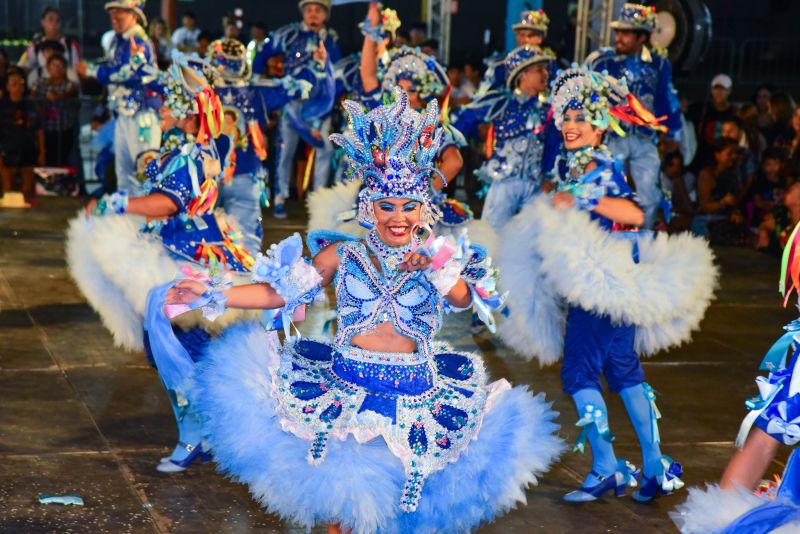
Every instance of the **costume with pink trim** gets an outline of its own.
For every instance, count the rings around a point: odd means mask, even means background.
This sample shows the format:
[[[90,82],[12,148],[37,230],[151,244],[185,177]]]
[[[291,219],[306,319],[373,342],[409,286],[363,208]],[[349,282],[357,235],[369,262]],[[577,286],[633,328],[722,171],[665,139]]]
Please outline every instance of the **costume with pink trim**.
[[[483,247],[470,244],[466,235],[390,247],[374,229],[364,239],[323,231],[308,236],[312,254],[332,245],[340,262],[333,280],[337,304],[337,332],[333,343],[289,338],[282,347],[261,329],[236,327],[211,343],[199,377],[196,404],[206,417],[205,433],[220,470],[249,485],[252,493],[268,510],[309,527],[317,523],[335,523],[352,532],[464,532],[511,509],[562,450],[549,404],[523,387],[512,388],[505,380],[490,382],[479,355],[457,351],[435,340],[446,312],[455,310],[444,297],[459,280],[465,281],[489,325],[492,311],[503,303],[494,289],[497,274]],[[437,215],[426,192],[441,135],[436,102],[431,102],[423,115],[408,111],[404,92],[395,104],[380,107],[365,115],[355,103],[348,102],[353,135],[331,137],[348,152],[357,176],[365,182],[360,218],[374,220],[370,202],[390,198],[412,199],[423,204],[424,221],[434,223]],[[271,285],[290,303],[307,302],[320,286],[315,270],[300,255],[299,236],[274,246],[254,267],[255,279]],[[379,352],[354,346],[350,340],[385,324],[417,344],[414,352]],[[398,268],[405,253],[424,245],[438,269],[408,272]],[[458,479],[471,481],[454,492]]]

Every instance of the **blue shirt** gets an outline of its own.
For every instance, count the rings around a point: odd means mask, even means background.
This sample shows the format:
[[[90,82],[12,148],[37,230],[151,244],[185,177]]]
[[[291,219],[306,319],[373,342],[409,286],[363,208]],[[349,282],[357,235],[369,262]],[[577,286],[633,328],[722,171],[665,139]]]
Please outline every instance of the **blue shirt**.
[[[101,84],[108,85],[110,109],[117,114],[125,116],[132,116],[140,110],[159,110],[161,101],[153,73],[157,70],[155,54],[149,38],[141,26],[136,25],[124,34],[116,34],[112,42],[105,62],[91,67],[88,72],[90,76],[95,77]],[[130,42],[131,37],[142,50],[138,53],[132,56]]]
[[[672,81],[671,65],[668,59],[656,53],[650,53],[650,62],[643,59],[641,54],[635,55],[617,55],[611,48],[604,48],[594,52],[587,57],[586,63],[591,69],[599,72],[606,71],[613,77],[626,80],[629,91],[649,110],[657,117],[667,116],[663,124],[669,128],[668,138],[677,139],[682,124],[680,106]],[[655,138],[656,132],[650,128],[622,124],[627,131],[635,131],[643,136]]]

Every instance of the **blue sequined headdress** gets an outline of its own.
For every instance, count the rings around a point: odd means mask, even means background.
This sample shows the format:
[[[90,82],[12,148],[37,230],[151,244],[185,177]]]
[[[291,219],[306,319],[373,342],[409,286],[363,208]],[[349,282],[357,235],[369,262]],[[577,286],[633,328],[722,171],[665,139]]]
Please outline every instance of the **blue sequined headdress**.
[[[429,182],[433,174],[442,174],[434,167],[443,132],[439,125],[438,103],[433,99],[422,114],[408,108],[408,95],[398,88],[394,92],[394,103],[377,107],[365,115],[359,103],[349,100],[344,102],[352,132],[346,135],[334,134],[330,136],[331,141],[342,147],[349,158],[352,171],[349,178],[363,180],[366,187],[359,196],[359,222],[368,227],[374,224],[373,201],[386,198],[406,198],[422,202],[422,223],[433,224],[440,215],[429,195]]]
[[[513,90],[518,76],[528,68],[538,64],[546,64],[556,60],[556,57],[550,49],[529,45],[523,45],[516,48],[509,53],[504,60],[504,64],[506,71],[506,83],[508,88]]]
[[[245,82],[249,80],[251,76],[251,66],[247,59],[247,49],[241,42],[236,39],[230,38],[224,38],[213,41],[209,44],[206,59],[210,65],[223,80],[234,82]]]

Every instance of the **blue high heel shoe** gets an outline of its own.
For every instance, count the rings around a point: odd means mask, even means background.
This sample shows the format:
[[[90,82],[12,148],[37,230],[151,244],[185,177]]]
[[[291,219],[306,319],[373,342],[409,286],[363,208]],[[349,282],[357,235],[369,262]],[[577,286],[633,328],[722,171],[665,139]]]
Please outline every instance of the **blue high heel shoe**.
[[[589,502],[597,500],[600,497],[613,489],[616,497],[620,497],[625,496],[627,487],[636,487],[637,483],[638,472],[633,465],[624,460],[620,460],[615,471],[612,475],[605,477],[594,471],[590,473],[601,481],[597,485],[590,487],[583,486],[577,490],[570,492],[564,496],[564,500],[568,502]]]
[[[162,458],[160,463],[156,468],[159,472],[170,473],[180,472],[185,470],[194,462],[199,459],[202,464],[212,459],[211,454],[204,451],[200,445],[193,445],[180,442],[177,444],[189,453],[183,460],[177,461],[171,459],[171,457]]]
[[[632,494],[632,497],[635,501],[643,503],[648,502],[659,496],[666,496],[677,490],[681,489],[685,485],[680,477],[683,475],[682,466],[667,456],[663,456],[661,460],[664,468],[663,474],[651,477],[642,476],[642,480],[640,489]]]

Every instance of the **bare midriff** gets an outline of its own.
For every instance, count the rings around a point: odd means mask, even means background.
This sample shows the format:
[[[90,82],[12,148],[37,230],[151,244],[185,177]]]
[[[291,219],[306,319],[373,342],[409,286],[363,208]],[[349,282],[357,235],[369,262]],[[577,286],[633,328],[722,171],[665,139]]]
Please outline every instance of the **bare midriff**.
[[[357,334],[352,337],[350,343],[353,346],[367,350],[378,352],[389,352],[412,353],[417,351],[417,345],[415,341],[398,333],[394,328],[390,322],[382,322],[375,327],[362,333]]]

